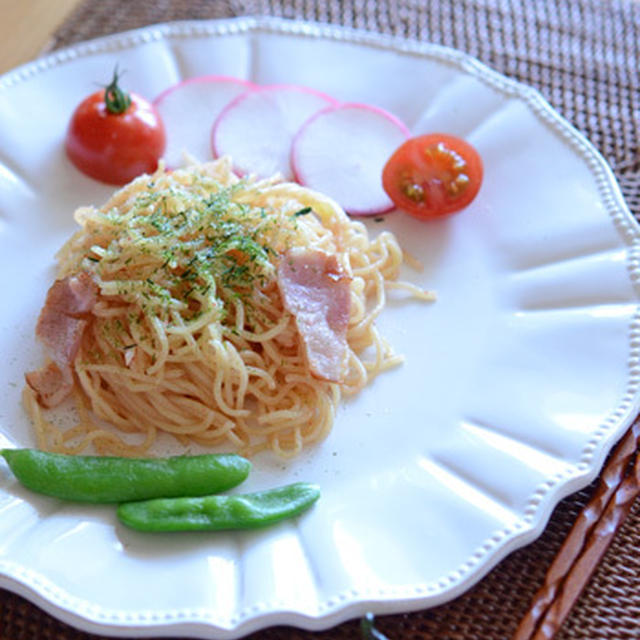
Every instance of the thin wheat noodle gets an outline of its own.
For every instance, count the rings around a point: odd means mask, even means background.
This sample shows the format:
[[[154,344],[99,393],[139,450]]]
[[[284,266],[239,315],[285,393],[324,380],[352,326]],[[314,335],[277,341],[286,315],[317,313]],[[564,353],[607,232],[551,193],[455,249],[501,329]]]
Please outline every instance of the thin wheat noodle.
[[[86,271],[100,289],[73,365],[78,424],[65,430],[48,419],[30,388],[24,391],[24,404],[34,423],[39,448],[78,454],[91,447],[101,454],[138,455],[150,450],[162,432],[183,445],[195,444],[253,455],[265,448],[286,459],[329,434],[341,396],[358,393],[374,376],[401,362],[373,324],[386,305],[385,288],[394,287],[420,299],[431,300],[433,296],[412,284],[397,282],[405,256],[392,233],[384,231],[372,240],[364,224],[350,219],[331,199],[297,185],[276,180],[242,181],[231,172],[229,158],[209,163],[141,177],[117,191],[103,207],[80,207],[74,217],[81,227],[58,252],[59,279]],[[311,374],[303,339],[292,316],[285,308],[276,279],[279,257],[293,247],[316,248],[335,256],[341,269],[350,277],[350,311],[347,332],[348,357],[341,383],[323,381]]]

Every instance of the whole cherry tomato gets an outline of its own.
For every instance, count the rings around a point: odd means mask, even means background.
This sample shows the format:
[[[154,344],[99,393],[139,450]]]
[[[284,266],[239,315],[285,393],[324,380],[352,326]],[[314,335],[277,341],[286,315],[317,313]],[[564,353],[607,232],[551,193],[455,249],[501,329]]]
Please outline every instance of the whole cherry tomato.
[[[479,191],[483,176],[483,165],[480,156],[472,146],[463,140],[454,136],[439,133],[422,135],[408,140],[394,152],[384,167],[382,178],[384,189],[397,207],[420,219],[434,219],[460,210],[470,204]]]
[[[116,68],[112,81],[105,89],[95,92],[80,103],[72,115],[66,135],[65,148],[68,156],[78,169],[89,176],[106,183],[120,185],[125,184],[141,174],[153,172],[157,167],[158,161],[165,149],[166,137],[164,125],[155,108],[143,98],[134,93],[128,94],[118,86],[118,72]]]

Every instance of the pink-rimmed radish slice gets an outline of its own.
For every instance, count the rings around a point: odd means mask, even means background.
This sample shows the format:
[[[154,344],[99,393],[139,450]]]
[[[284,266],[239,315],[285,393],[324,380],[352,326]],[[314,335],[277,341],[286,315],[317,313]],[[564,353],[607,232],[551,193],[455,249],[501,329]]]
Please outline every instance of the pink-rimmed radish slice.
[[[334,99],[320,92],[304,87],[292,85],[270,85],[249,91],[239,96],[226,107],[215,122],[211,134],[211,142],[214,156],[230,155],[233,161],[235,171],[241,175],[252,174],[265,179],[279,172],[285,180],[294,179],[290,161],[291,143],[299,128],[314,114],[328,106],[338,104]]]
[[[153,102],[165,125],[167,144],[164,156],[166,165],[170,168],[176,168],[183,165],[185,151],[199,161],[206,161],[212,159],[210,140],[211,124],[228,104],[240,95],[253,87],[252,83],[232,77],[210,75],[191,78],[173,85],[164,91]]]
[[[324,109],[313,116],[302,126],[292,142],[291,162],[296,180],[303,185],[332,197],[347,212],[354,215],[372,215],[388,212],[394,205],[382,187],[382,171],[389,157],[409,136],[409,130],[398,118],[381,108],[359,103],[345,103]]]

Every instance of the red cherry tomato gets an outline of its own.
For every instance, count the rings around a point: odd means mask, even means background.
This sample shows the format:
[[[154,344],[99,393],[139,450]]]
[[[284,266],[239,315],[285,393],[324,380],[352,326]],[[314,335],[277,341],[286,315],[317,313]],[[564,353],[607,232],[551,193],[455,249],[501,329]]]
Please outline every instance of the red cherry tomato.
[[[483,167],[481,158],[473,147],[462,139],[447,134],[426,134],[407,140],[392,155],[383,169],[382,182],[386,192],[397,207],[418,218],[424,220],[437,218],[460,210],[470,204],[479,191],[483,176]]]
[[[118,87],[118,74],[116,69],[112,82],[103,90],[95,92],[80,103],[73,114],[66,134],[65,147],[68,157],[80,171],[102,182],[118,185],[126,184],[141,174],[153,172],[157,167],[159,159],[164,151],[166,140],[165,128],[159,115],[153,106],[143,98],[133,93],[128,95]]]

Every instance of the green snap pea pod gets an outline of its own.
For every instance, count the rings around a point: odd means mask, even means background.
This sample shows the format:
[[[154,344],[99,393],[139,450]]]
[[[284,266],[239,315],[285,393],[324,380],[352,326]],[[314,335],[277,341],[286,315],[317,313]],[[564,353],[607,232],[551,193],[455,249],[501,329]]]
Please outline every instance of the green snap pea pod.
[[[207,531],[253,529],[267,526],[298,515],[310,507],[321,496],[317,485],[303,482],[299,482],[268,490],[254,493],[233,495],[162,499],[126,503],[119,505],[117,512],[118,517],[123,524],[140,531],[166,532],[171,531]]]
[[[20,483],[32,491],[67,500],[97,503],[116,503],[162,497],[187,496],[199,496],[220,492],[240,484],[249,474],[251,463],[246,459],[236,454],[211,454],[162,458],[128,458],[108,456],[78,456],[45,452],[34,449],[3,449],[0,453],[5,459]]]

